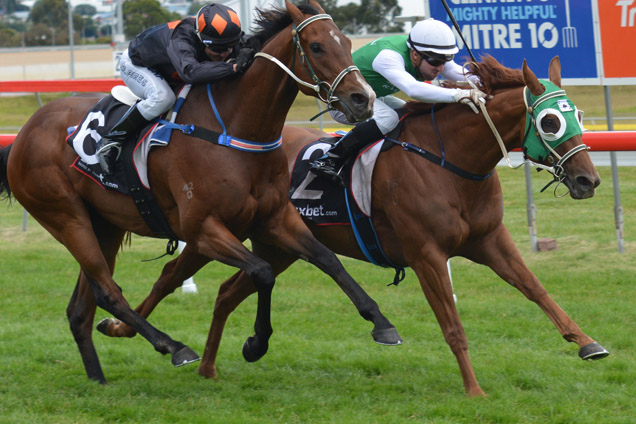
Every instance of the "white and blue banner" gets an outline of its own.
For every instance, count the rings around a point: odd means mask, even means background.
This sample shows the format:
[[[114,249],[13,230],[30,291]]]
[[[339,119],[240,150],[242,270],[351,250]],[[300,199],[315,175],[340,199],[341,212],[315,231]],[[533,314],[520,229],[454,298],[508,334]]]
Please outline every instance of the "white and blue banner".
[[[479,60],[481,55],[490,54],[506,66],[513,68],[520,68],[525,58],[533,71],[541,78],[546,78],[550,60],[557,55],[561,58],[563,82],[570,84],[598,84],[600,80],[599,65],[595,36],[596,27],[595,23],[596,9],[593,0],[446,0],[448,5],[456,20],[463,36],[475,57]],[[446,23],[456,32],[444,6],[442,0],[429,0],[430,16]],[[461,64],[470,57],[460,37],[457,37],[459,52],[456,56],[457,62]]]

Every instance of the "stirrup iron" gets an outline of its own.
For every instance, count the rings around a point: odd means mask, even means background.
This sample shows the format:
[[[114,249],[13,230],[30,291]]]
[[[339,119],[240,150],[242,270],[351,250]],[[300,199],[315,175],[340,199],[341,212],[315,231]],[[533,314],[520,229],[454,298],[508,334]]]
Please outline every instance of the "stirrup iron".
[[[119,158],[121,154],[122,150],[122,142],[110,142],[101,147],[96,151],[96,155],[99,163],[102,169],[108,174],[112,174],[111,166],[111,162],[114,166],[114,164]],[[113,149],[116,149],[116,153],[113,157]]]

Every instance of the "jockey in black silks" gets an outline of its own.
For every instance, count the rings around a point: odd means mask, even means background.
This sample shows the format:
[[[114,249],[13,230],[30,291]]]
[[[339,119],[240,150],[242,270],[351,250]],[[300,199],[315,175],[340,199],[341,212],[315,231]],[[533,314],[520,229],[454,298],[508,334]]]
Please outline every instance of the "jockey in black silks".
[[[121,144],[130,136],[141,130],[148,122],[169,110],[176,100],[175,90],[184,83],[195,84],[210,83],[243,72],[249,67],[256,51],[246,46],[246,42],[249,37],[241,30],[241,24],[238,16],[234,10],[226,6],[214,3],[202,7],[195,17],[158,25],[145,30],[130,42],[128,49],[122,53],[120,64],[121,76],[127,87],[141,100],[131,107],[113,127],[110,132],[98,142],[96,155],[105,173],[112,173],[114,164],[121,151]]]

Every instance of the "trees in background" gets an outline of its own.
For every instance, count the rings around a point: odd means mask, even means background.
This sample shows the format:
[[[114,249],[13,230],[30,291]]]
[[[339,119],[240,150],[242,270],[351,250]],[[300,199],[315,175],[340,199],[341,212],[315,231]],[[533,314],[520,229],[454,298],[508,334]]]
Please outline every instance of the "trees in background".
[[[144,30],[152,26],[159,24],[182,19],[178,13],[170,12],[162,8],[158,0],[126,0],[123,4],[124,28],[124,33],[127,39],[131,39]]]
[[[360,0],[360,5],[352,2],[341,6],[337,5],[338,0],[322,0],[321,4],[327,13],[331,15],[334,21],[345,34],[359,35],[361,34],[378,33],[403,32],[403,24],[394,21],[395,17],[401,15],[402,9],[398,4],[398,0]]]
[[[29,17],[30,25],[25,35],[25,43],[32,46],[45,45],[61,45],[69,43],[68,16],[68,3],[64,0],[37,0],[32,8]]]
[[[36,0],[26,21],[19,20],[12,14],[17,11],[28,11],[27,7],[20,4],[15,0],[0,0],[0,47],[63,45],[69,44],[68,15],[68,4],[66,0]],[[359,4],[352,2],[338,7],[338,0],[320,0],[321,4],[345,34],[359,34],[398,32],[404,31],[402,24],[393,20],[402,12],[397,0],[359,0]],[[124,32],[126,38],[131,39],[148,27],[183,18],[177,13],[168,11],[162,7],[158,0],[125,0],[123,4]],[[101,21],[94,6],[81,4],[74,8],[72,14],[74,33],[74,42],[84,43],[88,40],[110,41],[102,37],[111,35],[111,25]],[[188,16],[194,15],[205,2],[193,0],[188,10]]]

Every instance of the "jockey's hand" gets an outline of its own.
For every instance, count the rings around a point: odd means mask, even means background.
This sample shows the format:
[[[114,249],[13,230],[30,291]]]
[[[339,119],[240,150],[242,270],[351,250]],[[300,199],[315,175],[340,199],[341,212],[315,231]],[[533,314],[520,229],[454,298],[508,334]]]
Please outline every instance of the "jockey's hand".
[[[252,62],[256,51],[250,48],[245,47],[239,50],[236,60],[236,72],[241,73],[245,72],[248,69]]]
[[[479,114],[478,105],[478,101],[485,105],[487,97],[487,94],[478,89],[458,89],[454,97],[456,102],[468,105],[472,109],[475,114]]]

